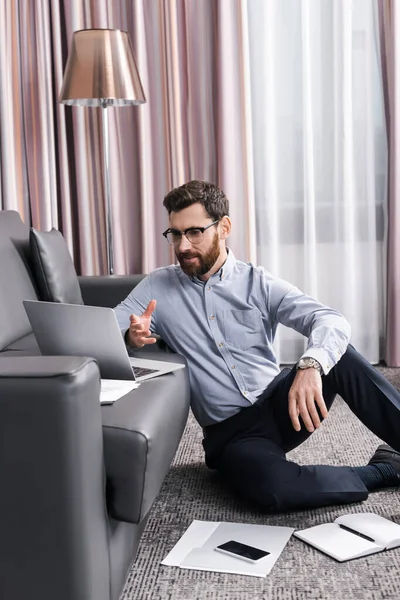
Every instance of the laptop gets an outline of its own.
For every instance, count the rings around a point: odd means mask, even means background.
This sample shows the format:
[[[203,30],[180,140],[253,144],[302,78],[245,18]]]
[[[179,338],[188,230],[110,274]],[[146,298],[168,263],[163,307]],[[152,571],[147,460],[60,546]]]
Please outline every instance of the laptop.
[[[148,359],[131,358],[128,354],[114,310],[110,308],[83,305],[31,300],[24,300],[23,304],[40,349],[42,355],[61,355],[88,356],[97,359],[102,379],[117,379],[134,380],[139,382],[184,368],[186,364]]]

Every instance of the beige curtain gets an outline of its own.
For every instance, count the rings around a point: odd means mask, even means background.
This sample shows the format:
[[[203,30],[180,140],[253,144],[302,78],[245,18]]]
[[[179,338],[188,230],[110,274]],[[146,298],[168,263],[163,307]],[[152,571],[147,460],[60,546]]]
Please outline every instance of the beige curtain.
[[[400,220],[400,3],[396,0],[379,0],[380,29],[384,82],[385,107],[389,146],[389,179],[388,202],[388,232],[387,255],[387,305],[386,326],[385,361],[388,366],[400,367]]]
[[[172,262],[173,256],[161,233],[167,226],[167,214],[161,203],[164,195],[172,188],[194,178],[210,180],[222,186],[230,197],[233,217],[237,225],[230,246],[244,259],[254,259],[253,189],[251,163],[251,129],[248,125],[249,112],[246,20],[243,0],[198,1],[194,0],[134,0],[69,1],[1,0],[0,7],[1,208],[18,210],[25,221],[40,229],[60,228],[66,238],[78,271],[83,274],[105,274],[107,267],[102,169],[101,109],[63,106],[57,101],[73,31],[84,28],[117,28],[129,31],[147,100],[144,106],[109,109],[110,173],[115,265],[115,273],[147,272],[156,267]]]

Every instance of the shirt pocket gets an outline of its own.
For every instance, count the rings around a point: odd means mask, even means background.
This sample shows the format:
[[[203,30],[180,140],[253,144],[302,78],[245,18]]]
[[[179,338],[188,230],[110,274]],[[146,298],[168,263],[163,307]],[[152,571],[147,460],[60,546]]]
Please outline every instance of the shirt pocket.
[[[222,311],[222,317],[223,335],[227,344],[237,349],[244,350],[257,346],[262,346],[266,344],[262,320],[260,311],[256,308],[242,310],[228,310]]]

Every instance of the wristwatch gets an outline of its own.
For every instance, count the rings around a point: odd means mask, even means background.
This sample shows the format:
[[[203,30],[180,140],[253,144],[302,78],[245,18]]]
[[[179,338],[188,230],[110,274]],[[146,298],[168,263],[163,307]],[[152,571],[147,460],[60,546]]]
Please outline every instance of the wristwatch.
[[[296,367],[298,369],[304,369],[313,368],[318,370],[321,376],[324,373],[321,366],[319,362],[313,358],[311,357],[303,357],[297,362]]]

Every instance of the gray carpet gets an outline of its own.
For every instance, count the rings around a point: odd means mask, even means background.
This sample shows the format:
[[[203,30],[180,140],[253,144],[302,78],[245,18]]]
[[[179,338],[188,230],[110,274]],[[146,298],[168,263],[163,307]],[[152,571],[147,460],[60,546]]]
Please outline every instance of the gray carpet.
[[[204,466],[201,442],[201,431],[191,415],[173,464],[154,506],[140,545],[137,557],[120,600],[203,600],[345,600],[349,599],[372,600],[400,600],[400,548],[344,563],[338,563],[292,536],[270,574],[264,578],[188,570],[163,566],[160,563],[194,519],[291,526],[300,529],[324,522],[328,522],[345,513],[371,511],[400,523],[400,490],[393,488],[371,494],[366,502],[276,515],[262,515],[251,506],[233,496],[223,485],[216,474]],[[341,399],[337,398],[325,423],[300,447],[287,456],[302,464],[365,465],[380,441],[361,424]],[[400,389],[400,369],[380,368],[389,380]]]

